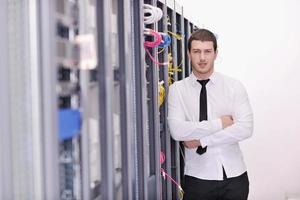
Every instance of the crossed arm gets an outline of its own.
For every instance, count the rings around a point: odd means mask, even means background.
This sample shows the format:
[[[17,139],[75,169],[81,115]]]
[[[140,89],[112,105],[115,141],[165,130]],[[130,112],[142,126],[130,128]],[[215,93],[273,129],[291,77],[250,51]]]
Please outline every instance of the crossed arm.
[[[234,108],[231,115],[221,116],[217,119],[205,120],[206,121],[196,122],[186,121],[186,113],[184,109],[184,106],[178,97],[179,94],[175,87],[171,87],[169,93],[169,111],[168,120],[171,134],[174,139],[178,141],[183,141],[185,146],[188,148],[195,148],[199,146],[205,147],[206,146],[224,145],[229,144],[236,143],[249,137],[252,135],[253,127],[253,115],[251,107],[245,90],[241,85],[237,91],[233,105]]]
[[[228,115],[226,116],[222,116],[221,118],[222,124],[222,128],[224,129],[228,127],[229,126],[233,125],[233,120],[232,116]],[[201,142],[199,138],[199,140],[194,139],[196,140],[184,141],[183,143],[186,148],[198,148],[196,147],[201,146]]]

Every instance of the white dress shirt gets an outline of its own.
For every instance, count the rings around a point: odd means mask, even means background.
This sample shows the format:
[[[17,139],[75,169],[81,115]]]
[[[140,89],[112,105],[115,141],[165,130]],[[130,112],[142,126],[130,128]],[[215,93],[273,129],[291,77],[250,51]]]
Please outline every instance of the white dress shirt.
[[[178,141],[187,141],[196,139],[200,141],[202,147],[207,146],[207,150],[204,154],[200,155],[195,152],[197,148],[191,149],[185,148],[185,175],[196,177],[201,179],[212,180],[223,180],[223,176],[222,165],[228,178],[238,176],[245,172],[246,168],[241,151],[239,146],[239,142],[251,136],[253,131],[253,113],[249,102],[247,93],[243,85],[239,81],[219,73],[215,72],[209,77],[210,81],[206,84],[207,96],[207,110],[208,120],[199,122],[199,102],[201,86],[197,81],[196,77],[193,73],[188,77],[182,80],[176,82],[170,86],[168,98],[168,122],[172,138]],[[220,117],[226,115],[232,115],[234,124],[222,130],[222,122]]]

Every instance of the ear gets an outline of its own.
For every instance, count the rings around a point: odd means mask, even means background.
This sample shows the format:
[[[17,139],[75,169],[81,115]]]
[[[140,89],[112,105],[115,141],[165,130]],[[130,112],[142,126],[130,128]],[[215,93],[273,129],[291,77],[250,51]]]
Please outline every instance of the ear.
[[[218,48],[215,52],[215,60],[217,58],[218,52]]]

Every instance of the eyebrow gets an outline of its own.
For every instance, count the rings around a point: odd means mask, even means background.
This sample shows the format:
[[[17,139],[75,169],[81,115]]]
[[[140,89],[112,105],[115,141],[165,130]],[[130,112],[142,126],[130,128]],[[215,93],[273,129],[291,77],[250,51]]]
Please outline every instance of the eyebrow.
[[[201,51],[201,49],[200,49],[194,48],[196,49],[192,49],[192,51]],[[211,50],[212,52],[213,48],[209,48],[207,49],[203,49],[203,51]]]

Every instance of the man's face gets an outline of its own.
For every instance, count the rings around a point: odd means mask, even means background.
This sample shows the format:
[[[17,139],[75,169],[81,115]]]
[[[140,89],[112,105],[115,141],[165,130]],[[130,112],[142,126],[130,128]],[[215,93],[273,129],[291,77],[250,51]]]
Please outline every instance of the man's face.
[[[217,56],[217,51],[214,51],[213,45],[213,41],[205,41],[193,40],[191,44],[191,48],[188,54],[192,64],[193,73],[194,73],[196,77],[203,79],[207,78],[213,73],[214,69],[214,62]]]

